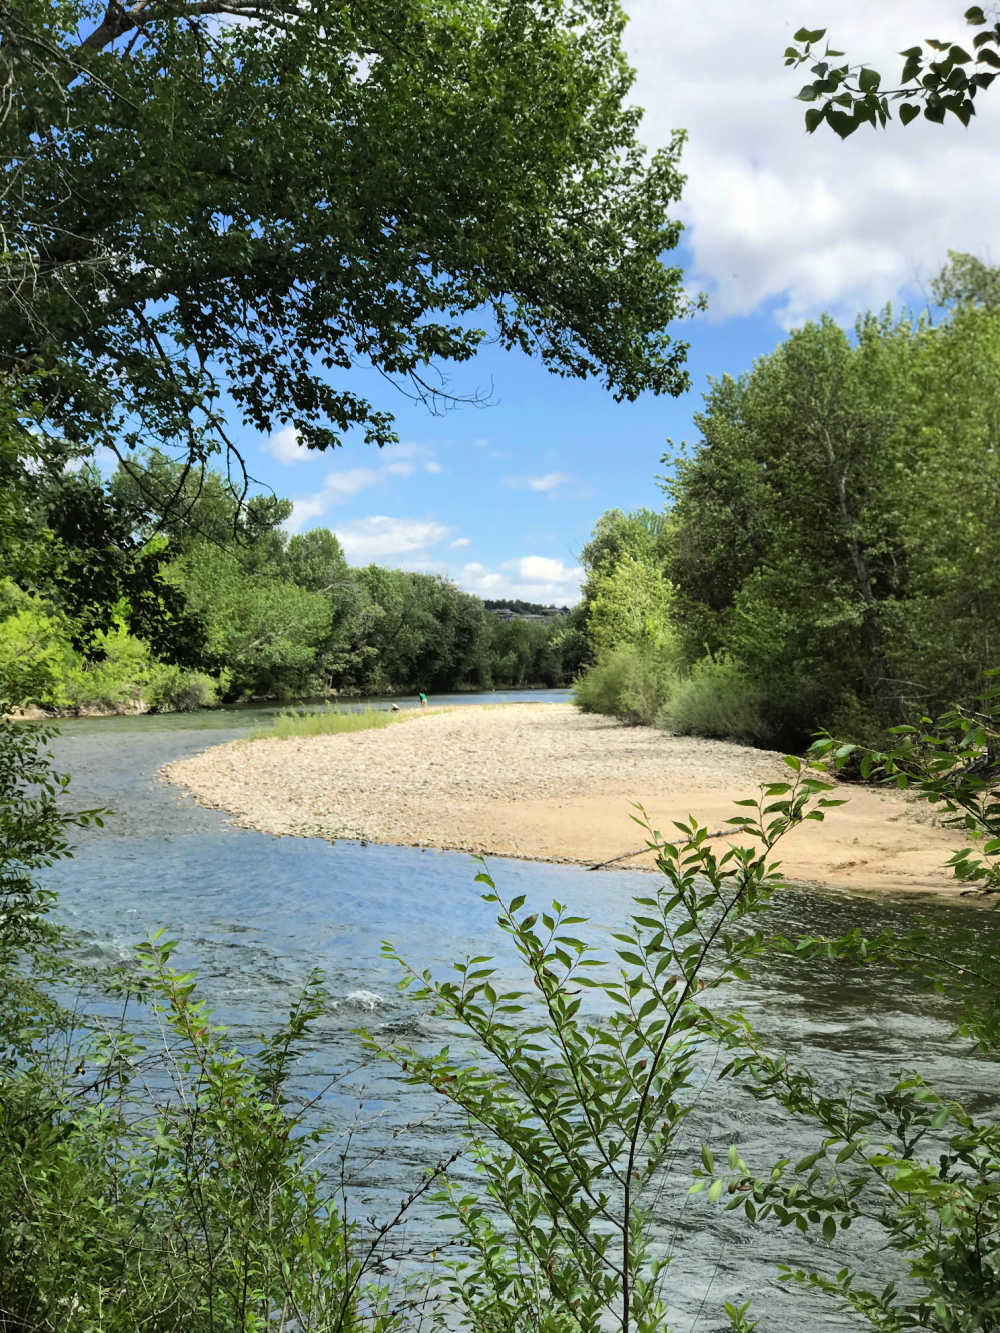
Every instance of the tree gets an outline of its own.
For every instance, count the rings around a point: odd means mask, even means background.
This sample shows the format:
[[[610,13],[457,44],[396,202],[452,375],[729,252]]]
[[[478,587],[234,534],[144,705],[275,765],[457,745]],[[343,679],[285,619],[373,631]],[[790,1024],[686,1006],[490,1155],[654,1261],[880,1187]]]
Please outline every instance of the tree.
[[[607,713],[631,724],[652,724],[659,716],[675,681],[677,660],[675,627],[672,622],[673,588],[665,573],[674,535],[667,515],[643,509],[627,514],[615,508],[602,515],[580,557],[587,571],[581,611],[593,660],[584,675],[575,681],[574,701],[585,712]]]
[[[593,535],[581,552],[580,559],[591,579],[599,572],[608,572],[625,552],[644,563],[663,563],[669,544],[669,529],[667,515],[643,508],[626,514],[616,507],[603,513],[595,525]]]
[[[113,506],[134,525],[136,537],[147,541],[162,534],[168,538],[171,554],[180,555],[202,540],[222,547],[237,545],[246,555],[256,548],[274,556],[273,531],[290,515],[292,502],[269,495],[246,496],[235,492],[231,478],[218,471],[179,464],[157,449],[122,460],[107,488]]]
[[[845,54],[826,45],[820,55],[814,48],[825,38],[826,29],[799,29],[785,52],[785,65],[797,68],[811,60],[814,80],[802,87],[798,99],[814,104],[805,113],[806,130],[812,134],[824,121],[843,139],[864,123],[883,128],[892,116],[893,103],[899,103],[899,119],[904,126],[918,118],[922,109],[925,119],[941,124],[950,113],[967,126],[975,112],[975,96],[990,86],[1000,68],[1000,22],[988,23],[982,7],[974,6],[965,11],[966,23],[979,29],[971,43],[973,54],[956,43],[930,38],[901,52],[904,62],[897,88],[883,89],[881,73],[865,65],[836,64]]]
[[[136,510],[126,497],[107,492],[95,468],[80,465],[79,452],[21,427],[20,414],[30,417],[41,409],[6,386],[0,389],[0,570],[29,597],[42,597],[62,623],[67,641],[91,658],[103,656],[100,640],[122,618],[134,634],[147,640],[164,660],[191,666],[201,660],[204,644],[200,625],[188,615],[182,600],[163,576],[167,554],[163,543],[147,543]]]
[[[311,592],[287,580],[263,577],[243,569],[236,554],[205,543],[171,564],[170,577],[194,615],[206,626],[207,654],[229,672],[229,695],[284,696],[311,692],[321,687],[316,668],[317,654],[331,631],[331,609],[328,601],[321,593]]]
[[[995,447],[998,406],[994,370],[1000,355],[1000,319],[995,311],[966,305],[938,329],[867,316],[851,339],[828,318],[797,331],[773,354],[758,361],[751,375],[713,385],[699,424],[702,444],[671,481],[676,548],[669,571],[675,586],[674,613],[689,664],[706,652],[728,654],[761,697],[772,744],[799,745],[819,724],[861,734],[901,722],[915,708],[939,708],[975,696],[997,632],[995,579],[1000,485]]]
[[[648,586],[641,596],[644,608],[631,608],[624,605],[630,599],[624,584],[620,592],[611,592],[611,601],[624,603],[615,615],[637,616],[640,620],[647,615],[646,605],[650,597],[658,604],[670,591],[660,586],[671,545],[671,533],[667,514],[642,508],[627,514],[616,508],[607,511],[597,520],[591,537],[580,554],[580,562],[588,573],[583,586],[583,616],[587,623],[589,638],[594,649],[610,646],[608,634],[601,630],[595,631],[597,625],[606,621],[609,612],[607,582],[619,577],[618,570],[623,561],[632,561],[640,580],[645,578]],[[619,632],[610,634],[614,642],[634,635]],[[603,610],[597,610],[595,604],[603,600]]]
[[[676,611],[689,661],[709,652],[730,654],[765,691],[772,743],[795,746],[847,698],[860,698],[892,721],[899,721],[894,671],[887,666],[887,645],[897,627],[894,611],[906,577],[903,527],[893,495],[913,410],[905,372],[913,331],[870,318],[859,324],[857,346],[829,319],[797,331],[771,356],[759,359],[751,375],[712,386],[705,413],[695,417],[703,438],[693,458],[683,461],[668,488],[674,500],[677,548],[671,575],[677,587]]]
[[[538,355],[557,375],[600,378],[618,398],[685,389],[684,348],[664,330],[687,306],[679,270],[660,263],[680,235],[666,208],[679,197],[681,133],[649,161],[636,139],[640,111],[624,105],[633,79],[620,45],[624,14],[602,0],[379,0],[334,5],[324,0],[138,0],[106,7],[104,0],[13,0],[0,15],[0,63],[12,96],[0,128],[3,168],[0,370],[18,377],[45,372],[44,419],[51,430],[89,448],[102,441],[123,456],[142,443],[178,447],[196,464],[229,440],[220,393],[226,388],[243,423],[262,432],[288,423],[311,448],[338,445],[353,427],[379,446],[395,439],[391,413],[367,398],[365,367],[435,408],[454,400],[441,366],[468,361],[492,329],[500,345]]]
[[[654,643],[670,633],[671,587],[660,566],[641,561],[626,550],[612,567],[602,569],[589,580],[590,596],[587,611],[587,629],[594,650],[599,654],[625,643]]]
[[[983,261],[971,254],[948,250],[949,261],[931,284],[934,299],[941,305],[980,305],[989,310],[996,309],[1000,304],[1000,269],[986,265]]]

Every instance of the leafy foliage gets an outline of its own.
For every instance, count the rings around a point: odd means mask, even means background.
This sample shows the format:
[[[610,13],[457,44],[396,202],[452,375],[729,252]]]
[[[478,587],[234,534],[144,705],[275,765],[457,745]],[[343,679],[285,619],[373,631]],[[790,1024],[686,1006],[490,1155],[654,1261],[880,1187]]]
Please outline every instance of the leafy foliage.
[[[996,670],[988,672],[992,688],[976,701],[975,710],[951,708],[936,719],[928,717],[892,729],[893,745],[889,750],[876,750],[821,737],[810,749],[817,758],[831,754],[838,769],[855,761],[863,778],[880,778],[904,790],[911,789],[919,799],[935,807],[946,826],[969,832],[973,844],[955,853],[949,862],[956,877],[981,894],[1000,894],[1000,690]]]
[[[102,810],[67,811],[63,799],[70,779],[53,771],[49,756],[41,749],[53,734],[49,729],[12,722],[7,705],[0,703],[0,978],[6,999],[0,1015],[0,1087],[34,1040],[39,1023],[55,1023],[57,1011],[44,992],[43,983],[53,975],[55,952],[63,936],[48,919],[55,896],[37,885],[35,872],[69,855],[68,835],[71,829],[101,822]]]
[[[672,535],[663,515],[642,509],[628,514],[614,508],[602,515],[580,557],[588,574],[583,589],[582,613],[585,618],[589,650],[595,659],[574,683],[574,698],[583,711],[609,714],[631,724],[651,724],[662,710],[675,683],[679,661],[673,622],[673,588],[665,568]]]
[[[761,744],[768,735],[768,728],[763,719],[761,691],[731,659],[720,656],[703,658],[693,664],[686,674],[676,676],[655,719],[657,725],[674,734],[736,740],[750,744]]]
[[[859,321],[853,341],[828,319],[798,331],[745,377],[712,384],[705,412],[696,418],[702,441],[669,483],[676,548],[667,569],[675,587],[674,614],[685,658],[690,664],[706,652],[728,654],[758,695],[768,743],[799,747],[817,727],[848,730],[858,739],[874,737],[912,712],[970,700],[979,689],[996,622],[993,580],[996,489],[991,366],[999,327],[993,311],[963,305],[948,322],[934,329],[870,316]]]
[[[621,49],[622,12],[597,0],[466,0],[287,5],[283,0],[195,0],[108,9],[96,0],[14,0],[2,17],[3,81],[14,91],[0,126],[4,171],[1,369],[18,377],[41,369],[47,376],[42,415],[54,433],[89,449],[102,442],[126,457],[139,445],[159,444],[197,465],[219,447],[233,450],[219,394],[226,389],[246,426],[262,431],[289,424],[309,447],[330,448],[354,428],[377,445],[395,440],[391,413],[365,396],[353,371],[375,371],[434,408],[454,400],[441,366],[469,361],[491,328],[503,346],[536,353],[556,374],[599,378],[620,398],[684,390],[683,349],[664,330],[686,307],[679,270],[660,263],[680,233],[666,212],[680,192],[680,134],[650,159],[635,137],[640,112],[625,105],[633,77]]]
[[[810,134],[825,122],[843,140],[864,124],[883,128],[892,117],[893,106],[898,104],[899,121],[905,126],[921,116],[934,123],[943,123],[948,115],[955,115],[966,127],[975,113],[975,97],[990,87],[1000,67],[1000,23],[989,23],[981,6],[972,6],[964,12],[967,24],[978,29],[971,42],[971,51],[956,43],[930,38],[901,52],[904,61],[897,88],[883,88],[883,75],[866,65],[838,64],[845,54],[825,45],[821,53],[816,48],[826,35],[826,29],[799,29],[785,52],[785,65],[797,68],[811,61],[810,72],[815,78],[800,89],[798,99],[811,104],[805,113],[805,127]]]
[[[261,496],[240,503],[220,473],[179,466],[157,451],[120,467],[106,487],[89,468],[71,475],[51,451],[46,454],[51,473],[21,481],[25,514],[23,534],[0,527],[13,577],[0,581],[0,685],[19,706],[111,710],[188,708],[247,697],[300,697],[335,691],[364,694],[501,686],[562,685],[571,679],[586,649],[577,614],[504,623],[486,611],[483,603],[440,577],[379,568],[351,569],[334,534],[322,528],[289,537],[277,526],[288,515],[290,502]],[[41,540],[28,540],[34,522],[43,524]],[[101,533],[110,543],[106,551],[95,547]]]
[[[713,851],[708,832],[694,821],[676,824],[678,836],[668,841],[640,816],[663,879],[656,893],[635,898],[635,911],[616,939],[614,971],[579,934],[584,921],[557,902],[545,913],[526,907],[523,894],[507,902],[485,870],[477,876],[517,952],[526,988],[506,990],[490,957],[474,957],[456,965],[451,980],[409,966],[390,944],[384,952],[403,968],[402,988],[452,1022],[471,1043],[471,1055],[455,1054],[450,1046],[432,1054],[370,1036],[369,1041],[411,1083],[429,1085],[469,1117],[469,1150],[483,1185],[478,1191],[454,1186],[441,1195],[446,1215],[464,1238],[467,1257],[453,1263],[449,1290],[470,1330],[617,1327],[628,1333],[661,1333],[667,1326],[666,1274],[670,1263],[653,1246],[652,1207],[700,1083],[695,1062],[705,1040],[727,1040],[736,1025],[704,1004],[705,994],[740,976],[763,946],[753,923],[780,877],[767,860],[768,850],[804,818],[822,818],[830,785],[795,758],[789,782],[765,789],[752,814],[736,817],[734,827],[762,844]],[[722,1182],[708,1191],[712,1203],[721,1196]],[[451,1326],[443,1309],[438,1327]]]
[[[573,684],[573,699],[582,712],[611,716],[628,725],[652,725],[662,718],[668,708],[677,684],[677,660],[672,644],[665,641],[655,644],[626,641],[601,653],[596,661]]]
[[[0,1327],[37,1333],[136,1333],[140,1330],[257,1333],[292,1326],[309,1333],[385,1333],[399,1327],[372,1272],[380,1254],[378,1237],[357,1238],[315,1158],[322,1132],[290,1090],[295,1061],[327,998],[317,975],[311,976],[284,1022],[251,1053],[237,1049],[195,990],[194,978],[170,963],[175,944],[156,936],[140,948],[136,967],[100,979],[105,991],[105,1020],[61,1011],[50,988],[82,981],[68,939],[46,921],[53,897],[34,882],[37,870],[68,854],[67,831],[100,820],[100,811],[66,811],[67,778],[56,774],[41,749],[51,732],[0,718],[0,973],[5,998],[0,1023]],[[106,1016],[114,997],[121,1007],[116,1019]],[[438,1178],[433,1170],[415,1197]]]
[[[992,311],[1000,305],[1000,270],[986,264],[976,256],[967,253],[948,250],[948,262],[932,283],[932,295],[940,305],[980,305]]]

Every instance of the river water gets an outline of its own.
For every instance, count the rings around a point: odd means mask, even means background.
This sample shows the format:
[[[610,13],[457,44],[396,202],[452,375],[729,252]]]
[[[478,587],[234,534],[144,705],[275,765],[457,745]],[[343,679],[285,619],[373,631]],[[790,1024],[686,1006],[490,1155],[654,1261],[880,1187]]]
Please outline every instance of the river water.
[[[60,892],[59,916],[74,932],[84,957],[103,964],[126,958],[137,943],[161,927],[181,941],[176,958],[197,969],[201,990],[241,1038],[266,1029],[285,1014],[295,990],[315,966],[323,968],[333,1002],[317,1026],[303,1077],[337,1081],[323,1103],[331,1121],[353,1127],[351,1205],[358,1217],[389,1216],[420,1175],[455,1142],[455,1119],[429,1098],[393,1082],[383,1068],[365,1064],[356,1030],[359,1025],[406,1040],[441,1039],[411,1001],[395,992],[396,971],[381,955],[382,940],[391,939],[412,963],[442,971],[464,955],[493,954],[505,975],[513,962],[467,855],[313,839],[271,837],[235,827],[157,776],[162,764],[240,736],[272,717],[274,709],[67,721],[52,747],[59,768],[70,773],[75,807],[108,806],[115,812],[103,828],[80,831],[74,859],[46,871],[46,883]],[[978,1111],[994,1104],[997,1067],[972,1055],[951,1034],[957,1013],[924,982],[871,966],[860,972],[770,960],[734,999],[773,1043],[835,1085],[889,1080],[900,1068],[915,1068]],[[790,1229],[750,1225],[686,1195],[689,1164],[680,1158],[658,1202],[657,1219],[675,1257],[669,1284],[675,1329],[708,1332],[723,1328],[722,1301],[753,1299],[769,1333],[856,1327],[845,1317],[773,1288],[776,1261],[837,1269],[845,1261],[875,1279],[891,1274],[891,1260],[872,1251],[876,1238],[853,1228],[838,1239],[836,1253]],[[788,889],[777,896],[772,925],[790,934],[908,929],[920,915],[943,938],[975,925],[973,950],[997,953],[999,917],[958,904]],[[818,1146],[812,1130],[753,1100],[731,1082],[713,1082],[708,1069],[705,1091],[684,1132],[689,1149],[706,1139],[721,1156],[732,1141],[751,1165],[762,1168],[782,1156],[798,1157]],[[521,893],[542,910],[555,898],[587,918],[597,934],[620,926],[634,894],[650,892],[650,877],[642,872],[602,871],[494,859],[489,868],[506,897]],[[411,1224],[401,1247],[417,1255],[442,1239],[432,1216]],[[434,698],[434,704],[566,699],[566,691]]]

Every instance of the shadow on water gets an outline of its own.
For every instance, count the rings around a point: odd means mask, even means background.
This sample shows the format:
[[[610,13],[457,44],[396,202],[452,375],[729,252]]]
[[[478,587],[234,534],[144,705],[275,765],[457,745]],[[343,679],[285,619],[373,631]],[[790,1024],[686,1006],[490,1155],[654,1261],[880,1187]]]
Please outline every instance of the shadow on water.
[[[243,1037],[266,1029],[286,1013],[291,996],[315,965],[323,969],[334,1001],[315,1031],[304,1077],[311,1088],[338,1079],[323,1105],[333,1122],[354,1125],[352,1199],[358,1216],[392,1211],[426,1166],[445,1155],[457,1129],[454,1116],[425,1094],[402,1088],[382,1068],[364,1064],[356,1030],[362,1023],[409,1040],[441,1040],[441,1032],[395,989],[397,974],[381,955],[381,942],[389,937],[411,962],[440,969],[468,954],[493,953],[508,976],[514,961],[474,878],[477,867],[469,856],[317,839],[277,838],[240,829],[156,776],[162,764],[245,734],[279,710],[269,708],[67,722],[53,746],[58,765],[70,773],[75,806],[109,805],[115,812],[105,829],[82,832],[74,860],[52,868],[46,882],[60,893],[60,916],[75,933],[84,957],[99,963],[119,961],[159,927],[181,941],[176,960],[195,969],[218,1018]],[[856,970],[772,958],[734,998],[771,1042],[835,1087],[914,1067],[955,1096],[979,1103],[995,1079],[951,1037],[956,1010],[926,984],[877,966]],[[772,1333],[853,1326],[772,1288],[775,1262],[823,1263],[814,1240],[767,1226],[752,1226],[687,1195],[691,1152],[703,1139],[724,1150],[732,1141],[755,1168],[814,1149],[813,1131],[752,1100],[708,1065],[700,1098],[656,1213],[674,1258],[669,1285],[677,1329],[718,1330],[723,1299],[758,1299]],[[787,890],[778,895],[769,925],[785,934],[838,934],[858,926],[865,934],[909,929],[918,910],[942,939],[971,924],[963,905]],[[634,894],[650,892],[651,877],[636,871],[600,871],[497,859],[489,867],[507,897],[521,893],[540,907],[556,898],[589,919],[598,934],[618,927]],[[872,1237],[852,1227],[837,1255],[873,1277]],[[421,1254],[444,1237],[426,1214],[406,1232],[411,1253]],[[565,692],[485,697],[485,701],[566,698]],[[976,913],[976,927],[996,940],[998,918]],[[434,703],[474,703],[485,696],[459,696]]]

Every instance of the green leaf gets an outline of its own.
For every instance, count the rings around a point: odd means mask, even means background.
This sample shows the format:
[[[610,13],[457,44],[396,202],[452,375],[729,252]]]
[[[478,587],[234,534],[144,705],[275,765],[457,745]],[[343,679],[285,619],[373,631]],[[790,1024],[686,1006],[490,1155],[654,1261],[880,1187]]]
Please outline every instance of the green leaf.
[[[809,1154],[796,1163],[794,1169],[797,1174],[811,1169],[825,1154],[822,1149]]]
[[[800,28],[794,35],[793,40],[800,43],[813,44],[821,40],[826,33],[826,29],[821,29],[811,30],[804,28]]]
[[[858,122],[854,117],[843,112],[837,111],[831,108],[828,112],[827,117],[828,122],[840,138],[845,139],[858,128]]]

